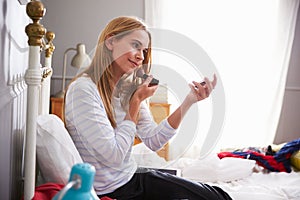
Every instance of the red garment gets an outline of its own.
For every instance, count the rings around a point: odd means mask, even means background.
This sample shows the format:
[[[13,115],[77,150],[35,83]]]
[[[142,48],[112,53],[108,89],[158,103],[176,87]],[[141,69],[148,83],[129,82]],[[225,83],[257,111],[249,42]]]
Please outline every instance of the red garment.
[[[114,200],[116,199],[112,199],[108,197],[103,197],[99,200]]]
[[[31,199],[34,200],[50,200],[65,186],[62,184],[51,183],[47,183],[36,187],[35,189],[35,193],[33,198]],[[22,197],[22,200],[24,200],[24,197]]]
[[[65,186],[62,184],[51,183],[47,183],[36,187],[35,190],[35,194],[32,200],[52,200],[52,198]],[[99,200],[114,200],[108,197],[103,197]],[[24,200],[24,197],[21,199]]]
[[[276,172],[291,172],[290,166],[289,163],[289,158],[288,154],[284,159],[279,159],[274,156],[266,155],[257,152],[251,151],[242,152],[238,151],[233,151],[235,152],[222,152],[218,153],[218,157],[221,159],[225,157],[231,157],[247,159],[255,160],[257,163],[259,165],[271,171]]]
[[[50,200],[65,186],[61,184],[49,183],[47,183],[36,187],[35,192],[35,194],[33,200]]]

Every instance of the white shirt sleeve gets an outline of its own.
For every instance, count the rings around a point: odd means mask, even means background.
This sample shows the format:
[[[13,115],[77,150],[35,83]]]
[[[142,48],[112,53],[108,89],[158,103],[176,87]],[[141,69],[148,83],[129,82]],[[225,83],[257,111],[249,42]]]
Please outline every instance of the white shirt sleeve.
[[[144,101],[141,105],[137,127],[137,134],[140,139],[144,142],[146,146],[148,146],[151,150],[156,151],[158,150],[174,136],[176,132],[176,129],[172,128],[169,124],[166,118],[157,125],[155,121],[154,122],[153,117],[148,106]]]

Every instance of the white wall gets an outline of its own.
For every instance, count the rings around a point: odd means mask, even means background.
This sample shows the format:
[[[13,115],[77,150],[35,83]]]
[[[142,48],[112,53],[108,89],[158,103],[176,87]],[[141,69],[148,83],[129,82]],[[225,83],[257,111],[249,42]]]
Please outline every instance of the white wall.
[[[46,28],[56,33],[56,38],[54,39],[55,51],[53,58],[53,65],[54,73],[52,77],[51,95],[61,90],[61,78],[63,62],[63,55],[65,50],[71,47],[75,48],[77,43],[84,43],[86,46],[86,52],[88,53],[92,51],[97,43],[98,36],[105,26],[112,18],[123,15],[127,15],[136,16],[143,19],[144,13],[144,0],[95,0],[83,1],[75,0],[43,0],[43,3],[48,11],[45,16],[42,22]],[[72,78],[76,73],[77,69],[70,67],[70,59],[76,52],[72,51],[67,54],[68,61],[67,70],[67,75],[68,79]]]
[[[278,125],[277,135],[274,142],[279,144],[280,143],[289,141],[300,138],[300,9],[298,9],[298,14],[296,28],[295,37],[293,45],[287,80],[285,94],[282,111],[280,121]]]
[[[75,47],[77,43],[81,42],[86,44],[87,53],[88,52],[92,51],[97,41],[98,35],[107,22],[112,18],[121,15],[133,15],[144,18],[144,0],[110,0],[112,1],[102,0],[77,1],[71,0],[44,0],[43,2],[48,11],[43,20],[44,25],[56,33],[56,37],[54,41],[56,48],[53,58],[53,63],[54,73],[51,84],[52,84],[51,91],[52,95],[61,90],[61,79],[63,60],[63,54],[66,49],[70,47]],[[290,65],[283,108],[281,118],[278,127],[277,135],[274,142],[279,143],[295,139],[300,137],[300,124],[298,121],[300,118],[300,75],[300,16],[298,16],[295,38],[295,43],[293,49]],[[68,55],[67,79],[72,78],[76,73],[78,71],[70,66],[70,57],[75,54],[71,51]]]

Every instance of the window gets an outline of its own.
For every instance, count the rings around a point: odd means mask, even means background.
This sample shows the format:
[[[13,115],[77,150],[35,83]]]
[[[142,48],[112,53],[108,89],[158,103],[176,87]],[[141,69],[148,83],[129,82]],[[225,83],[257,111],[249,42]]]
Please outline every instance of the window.
[[[214,64],[219,79],[223,86],[225,96],[224,103],[225,117],[222,123],[222,129],[219,134],[209,133],[209,124],[213,123],[216,110],[211,102],[202,102],[197,104],[197,119],[184,121],[188,127],[196,123],[202,124],[193,130],[195,134],[193,146],[190,150],[202,148],[201,152],[207,152],[218,143],[218,148],[257,146],[264,146],[272,143],[275,135],[281,109],[288,66],[292,44],[299,1],[269,0],[229,0],[225,1],[219,0],[191,0],[187,1],[177,0],[168,0],[158,1],[145,1],[146,20],[154,29],[171,30],[192,40],[205,51]],[[185,55],[194,53],[192,48],[186,50],[186,54],[182,56],[176,52],[164,51],[158,48],[154,54],[154,60],[153,73],[159,76],[164,76],[168,84],[174,80],[168,75],[171,71],[178,76],[177,86],[169,87],[171,92],[176,87],[187,87],[187,83],[193,79],[205,76],[211,78],[213,74],[206,74],[201,70],[197,72],[193,71],[193,67]],[[181,139],[177,142],[173,151],[175,157],[189,148],[191,144],[187,142],[180,149]],[[179,104],[181,99],[176,97],[184,95],[172,92],[172,104]],[[182,127],[179,135],[188,135],[190,131]],[[211,145],[205,146],[207,142]],[[172,154],[172,145],[170,154]]]

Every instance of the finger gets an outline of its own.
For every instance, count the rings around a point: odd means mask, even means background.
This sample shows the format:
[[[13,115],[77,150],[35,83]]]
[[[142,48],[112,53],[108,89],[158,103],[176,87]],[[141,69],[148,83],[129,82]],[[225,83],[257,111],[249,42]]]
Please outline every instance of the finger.
[[[206,77],[205,76],[204,80],[206,83],[205,87],[206,87],[208,93],[211,93],[212,89],[213,91],[213,86],[211,81]]]
[[[208,91],[207,93],[207,90],[206,85],[202,86],[201,83],[193,81],[194,86],[195,84],[194,88],[198,99],[203,99],[208,97],[209,93]]]
[[[199,90],[197,86],[193,84],[190,83],[189,86],[191,89],[191,91],[195,96],[197,100],[197,101],[202,100],[206,98],[206,93],[204,88],[202,87],[203,88]]]
[[[205,85],[206,84],[205,81],[201,82],[201,83],[194,81],[191,82],[194,84],[195,89],[203,88]]]
[[[190,87],[192,92],[197,96],[198,96],[198,88],[195,84],[191,84],[190,82],[189,87]]]
[[[215,73],[213,76],[213,79],[212,83],[213,89],[214,89],[217,83],[217,77]]]
[[[190,83],[189,82],[189,87],[191,88],[192,94],[193,92],[196,96],[197,94],[197,89],[195,85]]]
[[[154,92],[158,89],[159,85],[151,85],[153,86],[149,87],[150,88],[154,91]]]
[[[196,85],[194,85],[190,83],[188,84],[191,89],[191,90],[195,92],[196,91],[195,86]]]
[[[212,90],[212,86],[210,82],[207,80],[206,79],[206,83],[207,83],[204,88],[206,93],[206,97],[209,97]]]
[[[150,74],[145,80],[143,83],[143,84],[148,86],[151,81],[153,78],[152,74],[151,76]]]

